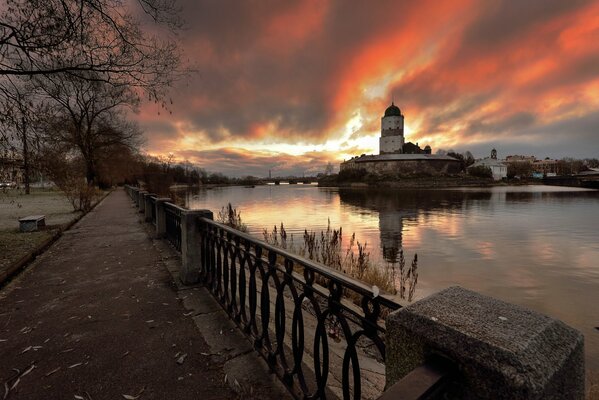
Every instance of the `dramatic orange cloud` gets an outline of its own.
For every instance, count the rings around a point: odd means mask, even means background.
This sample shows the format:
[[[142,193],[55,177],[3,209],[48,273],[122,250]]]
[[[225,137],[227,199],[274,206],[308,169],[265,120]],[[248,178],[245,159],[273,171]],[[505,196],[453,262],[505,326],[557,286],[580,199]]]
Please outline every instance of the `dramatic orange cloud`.
[[[405,115],[407,140],[431,145],[435,149],[471,150],[477,156],[485,156],[493,146],[504,156],[514,153],[556,157],[599,157],[599,3],[582,0],[475,1],[471,0],[376,1],[309,0],[245,2],[225,1],[215,2],[184,0],[182,5],[187,24],[182,46],[198,72],[173,90],[174,105],[167,112],[152,105],[144,106],[137,117],[147,134],[146,150],[153,154],[173,153],[178,159],[188,159],[209,170],[236,175],[267,175],[270,168],[300,175],[324,170],[325,165],[357,154],[378,152],[380,117],[393,96]]]

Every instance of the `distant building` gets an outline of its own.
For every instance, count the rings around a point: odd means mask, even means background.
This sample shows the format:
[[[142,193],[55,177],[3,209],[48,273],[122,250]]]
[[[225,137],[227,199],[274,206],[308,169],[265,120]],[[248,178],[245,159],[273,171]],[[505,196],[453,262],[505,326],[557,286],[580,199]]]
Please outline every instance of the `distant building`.
[[[381,119],[381,136],[379,140],[379,155],[362,155],[343,162],[340,166],[340,171],[363,169],[370,173],[377,174],[408,175],[424,174],[431,175],[453,174],[460,172],[460,162],[452,157],[441,155],[432,155],[432,149],[428,145],[422,150],[417,143],[405,142],[404,131],[404,116],[399,108],[392,102]]]
[[[506,157],[505,162],[509,163],[514,162],[523,162],[532,163],[536,160],[535,156],[514,155],[510,155]]]
[[[491,156],[477,161],[467,168],[482,167],[480,166],[490,168],[492,173],[494,180],[500,180],[507,177],[507,165],[503,162],[497,159],[497,152],[494,148],[491,153]]]
[[[533,173],[541,177],[548,176],[556,176],[557,174],[559,165],[557,160],[547,158],[543,160],[536,160],[532,163]]]

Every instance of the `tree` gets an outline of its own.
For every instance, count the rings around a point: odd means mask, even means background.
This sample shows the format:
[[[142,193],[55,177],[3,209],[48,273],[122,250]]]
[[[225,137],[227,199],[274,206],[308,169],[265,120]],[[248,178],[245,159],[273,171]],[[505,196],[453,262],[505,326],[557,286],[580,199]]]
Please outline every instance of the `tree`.
[[[145,89],[153,99],[158,98],[164,89],[169,86],[176,77],[181,65],[181,57],[174,35],[163,35],[161,39],[144,31],[134,13],[120,0],[8,0],[0,17],[0,76],[26,76],[66,74],[84,79],[100,80],[116,85],[132,85]],[[136,0],[142,10],[156,22],[174,32],[181,26],[176,2],[168,0]]]
[[[34,95],[33,90],[22,82],[18,80],[7,79],[0,83],[0,122],[3,128],[1,134],[0,146],[14,153],[20,154],[23,162],[24,182],[26,195],[30,193],[30,185],[31,169],[33,150],[36,144],[35,124]]]
[[[471,152],[470,151],[466,151],[464,154],[464,160],[466,168],[474,164],[475,163],[475,159]]]
[[[532,174],[533,168],[531,163],[524,161],[516,161],[508,163],[507,168],[507,177],[511,179],[515,177],[523,178],[527,178]]]
[[[489,178],[487,179],[493,178],[493,176],[491,168],[487,166],[481,165],[477,166],[476,166],[468,168],[468,174],[475,177],[484,178]]]
[[[334,169],[333,164],[330,162],[328,162],[325,168],[325,175],[327,175],[327,176],[332,174]]]
[[[85,166],[85,174],[89,186],[97,183],[97,166],[100,154],[104,149],[116,146],[124,146],[135,147],[140,143],[141,133],[136,125],[127,121],[123,109],[127,107],[133,107],[137,105],[138,99],[130,87],[110,85],[98,80],[88,79],[81,79],[75,76],[61,76],[40,77],[41,82],[40,86],[47,98],[51,100],[47,105],[47,127],[45,139],[50,146],[61,146],[78,151],[82,158]]]
[[[446,155],[453,158],[458,160],[460,163],[460,169],[461,171],[465,171],[466,170],[466,166],[464,156],[452,150],[450,150]]]
[[[135,177],[141,174],[143,164],[138,153],[129,146],[117,144],[117,145],[106,147],[99,149],[97,159],[97,180],[100,187],[108,188],[118,184],[133,182]]]

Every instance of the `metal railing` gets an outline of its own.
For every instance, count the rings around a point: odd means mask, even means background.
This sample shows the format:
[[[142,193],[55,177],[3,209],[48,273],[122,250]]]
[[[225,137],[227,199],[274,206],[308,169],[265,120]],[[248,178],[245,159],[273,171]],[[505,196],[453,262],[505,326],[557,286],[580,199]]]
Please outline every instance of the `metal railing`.
[[[166,237],[169,242],[179,251],[181,251],[181,216],[184,209],[179,207],[174,204],[166,202],[168,203],[164,203],[165,218],[166,232]]]
[[[391,297],[373,292],[373,288],[342,273],[263,242],[232,228],[203,217],[200,225],[201,243],[200,279],[247,336],[252,340],[255,348],[264,358],[270,367],[297,398],[324,399],[331,394],[327,385],[333,368],[339,370],[335,378],[340,381],[340,395],[345,399],[360,399],[362,395],[362,373],[359,361],[365,357],[384,363],[385,358],[384,327],[381,316],[400,307]]]
[[[429,360],[392,386],[380,396],[384,384],[385,328],[382,318],[389,312],[401,308],[390,296],[373,292],[373,288],[340,272],[259,240],[247,234],[207,218],[199,218],[200,234],[200,258],[198,264],[201,281],[245,334],[251,339],[255,348],[296,398],[322,399],[337,397],[357,399],[366,398],[419,400],[442,398],[454,369],[447,364]],[[182,219],[188,210],[166,201],[159,206],[164,210],[165,237],[180,253],[182,246]],[[149,195],[152,221],[158,230],[156,204],[157,196]],[[139,208],[140,189],[128,185],[124,188]],[[382,367],[378,372],[373,372],[373,367]]]
[[[451,398],[460,398],[460,396],[451,396],[447,397],[446,394],[451,393],[452,378],[455,376],[456,372],[455,366],[449,361],[440,357],[432,357],[422,365],[416,368],[385,391],[377,400],[421,400]]]

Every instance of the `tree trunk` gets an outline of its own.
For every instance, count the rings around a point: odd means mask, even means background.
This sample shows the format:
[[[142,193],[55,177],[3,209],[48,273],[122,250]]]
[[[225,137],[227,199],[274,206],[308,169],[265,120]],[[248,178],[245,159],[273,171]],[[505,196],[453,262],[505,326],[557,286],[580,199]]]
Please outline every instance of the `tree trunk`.
[[[22,118],[22,130],[23,152],[24,179],[25,189],[25,194],[30,194],[30,173],[29,154],[27,136],[27,128],[24,116]]]
[[[93,186],[95,183],[97,175],[96,173],[94,160],[89,159],[87,160],[86,161],[86,177],[88,186]]]

